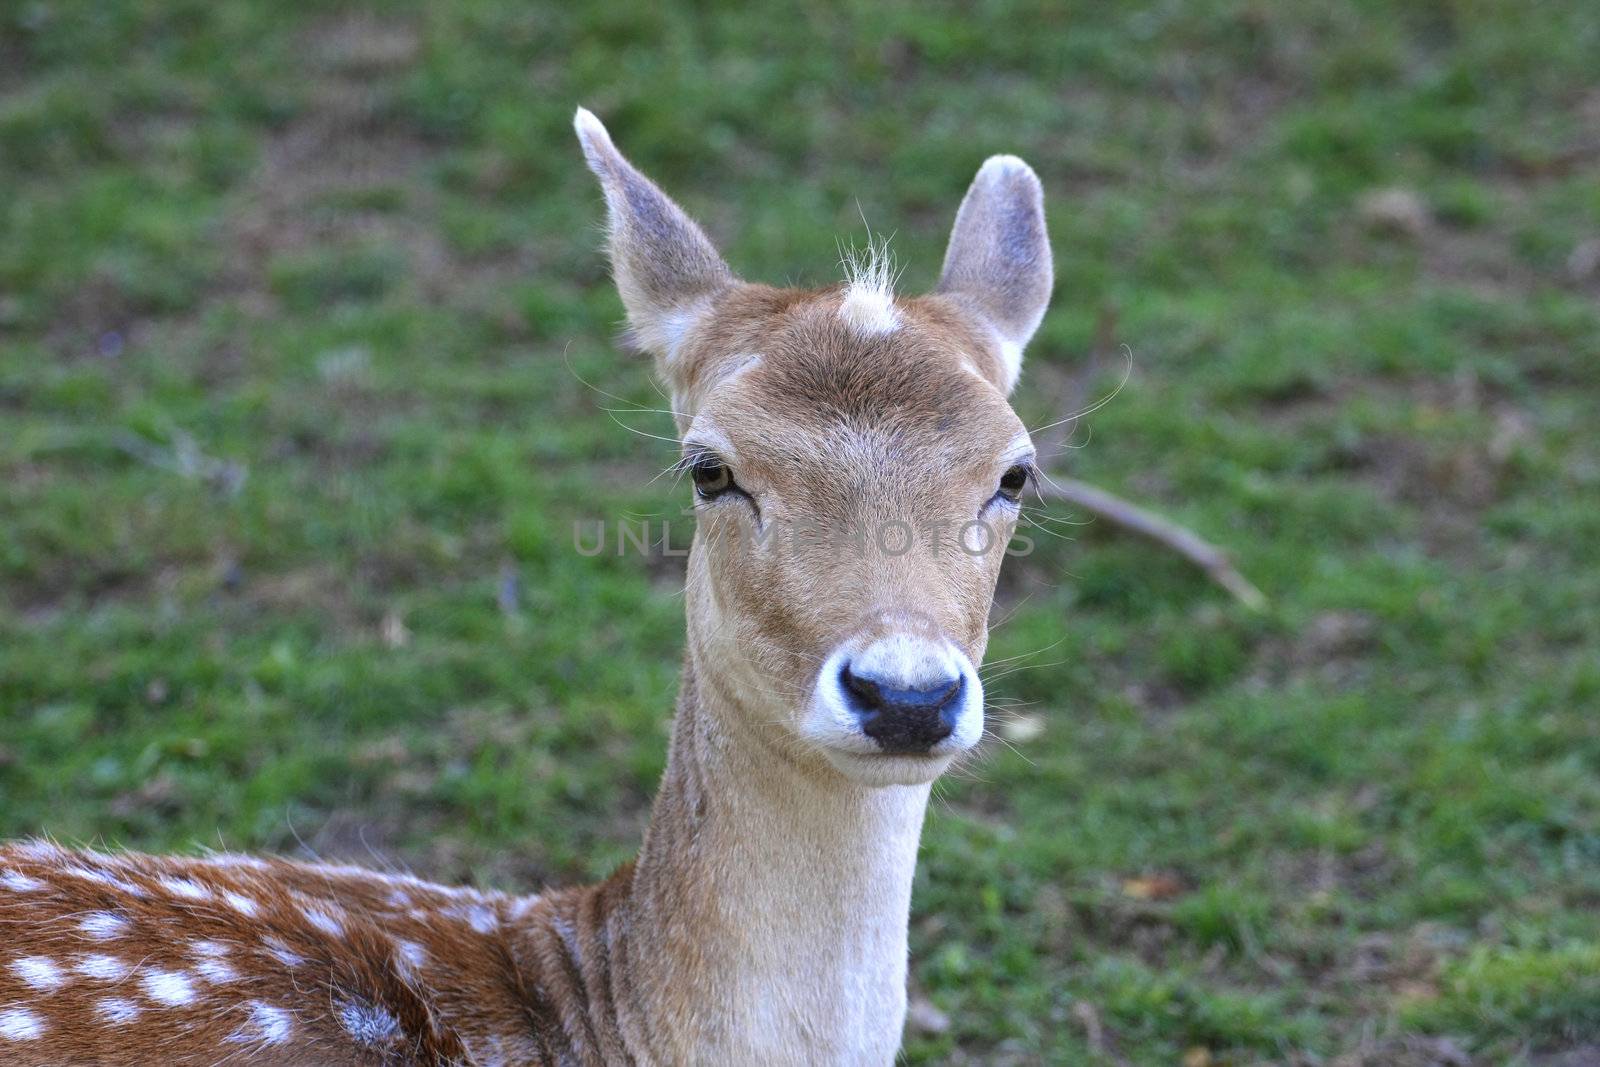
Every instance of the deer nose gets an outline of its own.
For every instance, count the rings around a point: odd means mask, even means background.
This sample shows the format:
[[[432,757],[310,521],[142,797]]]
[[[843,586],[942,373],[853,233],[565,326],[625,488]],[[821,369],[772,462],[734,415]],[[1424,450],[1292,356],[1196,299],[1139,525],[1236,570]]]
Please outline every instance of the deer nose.
[[[839,681],[850,708],[858,718],[862,731],[888,753],[905,754],[925,752],[952,733],[961,705],[959,699],[965,681],[961,675],[936,681],[918,688],[907,688],[868,674],[857,674],[848,662],[841,667]]]

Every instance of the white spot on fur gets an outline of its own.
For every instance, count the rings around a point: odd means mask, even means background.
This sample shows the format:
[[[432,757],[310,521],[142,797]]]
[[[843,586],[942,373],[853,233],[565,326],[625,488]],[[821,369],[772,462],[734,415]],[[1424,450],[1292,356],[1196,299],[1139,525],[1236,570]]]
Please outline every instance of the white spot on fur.
[[[117,958],[104,954],[91,954],[80,957],[73,967],[80,974],[89,978],[110,981],[119,981],[126,977],[129,971],[129,966]]]
[[[0,878],[0,885],[14,892],[34,892],[46,888],[46,883],[40,880],[17,871],[6,871]]]
[[[190,879],[163,877],[158,880],[159,884],[169,892],[177,896],[193,900],[202,900],[211,896],[211,891],[201,884]]]
[[[396,954],[404,969],[413,972],[421,969],[427,963],[427,956],[425,950],[418,943],[409,940],[397,939],[396,944]]]
[[[225,902],[245,916],[253,917],[259,913],[259,905],[253,898],[226,889],[222,894]]]
[[[229,946],[219,941],[206,939],[194,942],[190,946],[190,950],[197,955],[214,958],[227,955],[230,951]]]
[[[841,317],[848,327],[860,333],[874,335],[892,332],[900,326],[900,320],[893,293],[894,267],[886,242],[869,238],[867,249],[863,253],[852,249],[843,256],[843,265],[848,283],[839,311]]]
[[[140,1008],[133,1002],[124,998],[104,998],[96,1002],[96,1010],[107,1021],[116,1024],[125,1024],[136,1020],[140,1013]]]
[[[95,940],[109,940],[117,938],[126,933],[129,927],[128,921],[112,913],[103,911],[88,914],[79,922],[79,930],[88,937]]]
[[[276,939],[268,939],[265,943],[268,954],[285,966],[291,968],[299,967],[305,963],[305,958],[289,949],[284,943]]]
[[[339,918],[326,909],[312,904],[302,904],[301,909],[302,914],[306,921],[319,930],[331,936],[339,937],[344,935],[344,928]]]
[[[357,1041],[368,1044],[384,1044],[394,1039],[400,1033],[398,1020],[383,1007],[355,1002],[351,1002],[339,1007],[338,1017],[348,1033]]]
[[[63,868],[63,874],[94,882],[106,887],[135,896],[145,896],[143,889],[123,879],[102,870],[82,865],[70,865]]]
[[[195,970],[205,981],[211,984],[221,984],[233,982],[239,980],[239,974],[233,966],[224,960],[208,957],[197,962]]]
[[[489,934],[498,927],[498,918],[493,909],[480,903],[468,906],[454,906],[443,911],[444,915],[467,922],[476,933]]]
[[[197,998],[190,977],[186,972],[170,971],[157,969],[141,976],[141,985],[148,996],[166,1006],[177,1007],[189,1005]]]
[[[250,1016],[248,1022],[229,1036],[226,1040],[233,1043],[258,1043],[266,1045],[278,1045],[289,1041],[293,1032],[292,1016],[289,1011],[260,1001],[250,1001],[246,1006]]]
[[[12,848],[15,853],[26,858],[41,862],[60,862],[65,860],[68,854],[65,850],[49,841],[36,839],[20,843]]]
[[[412,906],[412,901],[409,895],[402,889],[396,888],[391,890],[386,899],[387,905],[397,909],[406,909]]]
[[[51,958],[40,956],[28,956],[19,958],[12,963],[11,969],[23,982],[33,989],[46,992],[60,988],[67,980],[60,967]]]
[[[511,904],[510,917],[515,920],[521,920],[539,904],[542,898],[538,895],[519,897]]]
[[[18,1041],[38,1039],[44,1032],[46,1027],[36,1014],[24,1009],[8,1009],[0,1012],[0,1038]]]
[[[101,867],[126,870],[129,866],[128,856],[122,855],[111,855],[92,850],[85,850],[78,854],[83,862]]]

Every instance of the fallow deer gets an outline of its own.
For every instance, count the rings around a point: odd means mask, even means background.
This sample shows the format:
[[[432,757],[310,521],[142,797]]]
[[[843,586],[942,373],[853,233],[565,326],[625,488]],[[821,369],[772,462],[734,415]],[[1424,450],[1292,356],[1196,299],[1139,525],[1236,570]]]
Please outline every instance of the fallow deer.
[[[1021,159],[997,155],[983,164],[959,208],[938,285],[925,297],[895,297],[882,259],[859,265],[845,284],[800,292],[738,281],[695,222],[620,154],[597,117],[580,108],[574,126],[608,206],[610,259],[630,327],[668,389],[696,499],[697,527],[687,567],[687,647],[667,766],[639,856],[601,884],[522,897],[439,885],[358,868],[229,855],[171,857],[72,851],[41,840],[0,848],[0,1062],[13,1065],[226,1064],[889,1065],[900,1046],[906,1003],[908,913],[916,854],[931,783],[983,733],[980,662],[1002,552],[955,545],[955,531],[980,523],[993,546],[1009,541],[1034,457],[1028,434],[1007,401],[1053,285],[1039,181]],[[798,523],[896,533],[848,541],[767,535]]]

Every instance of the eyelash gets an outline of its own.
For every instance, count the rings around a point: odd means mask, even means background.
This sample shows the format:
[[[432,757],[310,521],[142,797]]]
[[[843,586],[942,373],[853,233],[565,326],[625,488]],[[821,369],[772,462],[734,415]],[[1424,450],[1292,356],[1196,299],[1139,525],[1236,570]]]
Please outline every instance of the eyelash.
[[[689,472],[691,480],[695,482],[695,494],[698,502],[711,502],[731,494],[742,497],[754,504],[753,498],[733,478],[731,470],[721,457],[709,451],[695,451],[685,455],[678,463],[678,469]],[[714,468],[725,477],[727,483],[709,492],[703,488],[696,474],[706,468]]]
[[[1020,469],[1023,474],[1023,482],[1018,488],[1015,496],[1010,495],[1002,488],[998,489],[980,509],[980,513],[1001,502],[1020,508],[1022,495],[1039,475],[1033,460],[1025,460],[1011,465],[1002,477],[1002,485],[1005,478],[1011,474],[1012,470]]]

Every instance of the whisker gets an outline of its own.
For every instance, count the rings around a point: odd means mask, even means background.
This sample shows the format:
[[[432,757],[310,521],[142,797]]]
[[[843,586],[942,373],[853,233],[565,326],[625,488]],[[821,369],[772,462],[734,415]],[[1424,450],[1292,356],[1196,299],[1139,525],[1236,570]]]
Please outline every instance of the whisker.
[[[1134,359],[1131,346],[1124,344],[1120,347],[1125,357],[1125,364],[1122,376],[1115,388],[1108,395],[1081,409],[1053,422],[1034,428],[1029,428],[1028,433],[1032,436],[1053,428],[1085,417],[1101,409],[1114,400],[1130,380]]]
[[[690,418],[687,414],[671,409],[653,409],[637,405],[626,398],[603,389],[584,378],[573,366],[570,359],[571,342],[569,341],[563,348],[562,354],[563,362],[569,374],[587,388],[596,393],[609,399],[628,406],[629,410],[654,412],[661,411],[675,418]],[[651,375],[648,379],[659,394],[660,388]],[[670,404],[671,398],[661,394]]]
[[[1029,651],[1012,656],[994,660],[987,661],[979,670],[980,675],[986,669],[1045,653],[1066,641],[1069,635],[1065,635],[1051,643]]]
[[[654,440],[665,442],[675,446],[679,443],[677,437],[667,437],[642,431],[623,422],[617,416],[615,409],[602,409],[615,424],[639,436]]]

